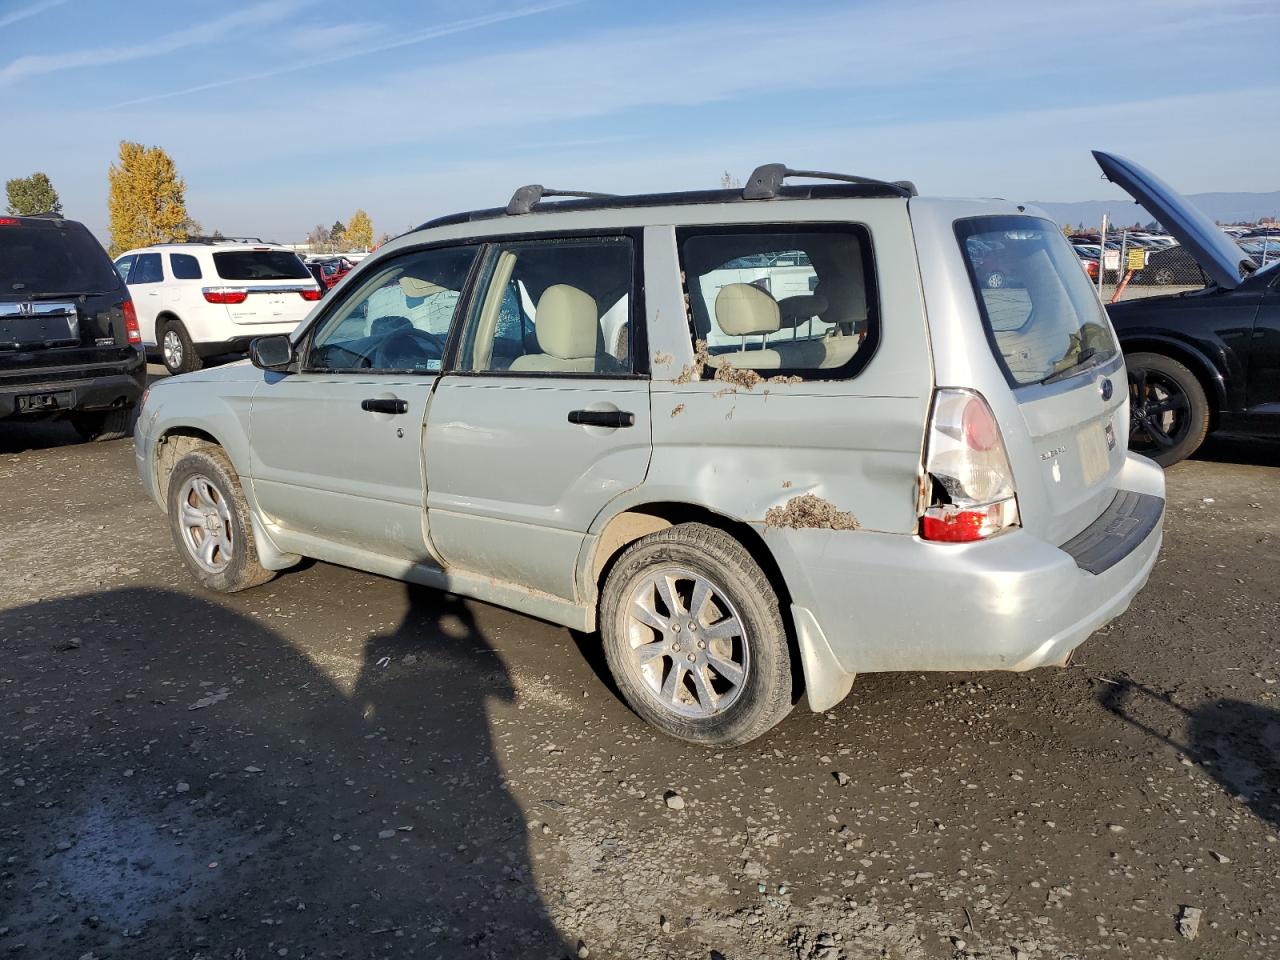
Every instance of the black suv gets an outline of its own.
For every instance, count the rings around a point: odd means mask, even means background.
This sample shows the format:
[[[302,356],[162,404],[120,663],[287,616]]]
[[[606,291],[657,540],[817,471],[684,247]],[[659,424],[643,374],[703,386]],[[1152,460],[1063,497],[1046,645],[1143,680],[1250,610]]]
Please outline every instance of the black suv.
[[[131,414],[145,386],[146,364],[134,307],[126,287],[101,245],[81,223],[57,218],[0,216],[0,419],[67,417],[85,439],[116,439],[128,434]]]

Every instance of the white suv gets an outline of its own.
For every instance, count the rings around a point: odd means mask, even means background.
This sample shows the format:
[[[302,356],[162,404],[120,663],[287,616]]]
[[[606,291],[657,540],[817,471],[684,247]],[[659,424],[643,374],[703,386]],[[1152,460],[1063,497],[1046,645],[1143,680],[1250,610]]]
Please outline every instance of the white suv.
[[[287,248],[250,239],[218,240],[153,245],[129,251],[114,261],[135,302],[144,345],[158,352],[171,375],[201,368],[204,358],[229,353],[245,353],[253,337],[291,332],[324,293],[300,258]]]

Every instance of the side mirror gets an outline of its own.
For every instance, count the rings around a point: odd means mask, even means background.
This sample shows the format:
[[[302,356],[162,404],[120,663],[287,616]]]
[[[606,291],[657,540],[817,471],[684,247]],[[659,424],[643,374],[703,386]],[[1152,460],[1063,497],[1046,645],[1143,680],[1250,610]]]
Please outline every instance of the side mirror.
[[[289,336],[283,334],[260,337],[250,342],[249,355],[253,364],[260,369],[271,371],[283,371],[293,362],[294,356],[293,344]]]

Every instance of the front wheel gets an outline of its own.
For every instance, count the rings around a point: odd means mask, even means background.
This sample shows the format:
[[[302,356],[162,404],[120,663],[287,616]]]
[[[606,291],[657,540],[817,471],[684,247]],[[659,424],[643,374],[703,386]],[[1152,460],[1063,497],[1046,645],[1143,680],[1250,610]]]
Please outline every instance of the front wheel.
[[[258,560],[247,506],[237,473],[221,448],[209,446],[188,454],[178,461],[168,481],[168,512],[172,536],[184,562],[197,581],[208,590],[224,593],[235,592],[265,583],[274,577],[274,573],[262,567]]]
[[[618,559],[605,584],[599,613],[606,660],[625,700],[640,717],[671,737],[711,746],[735,746],[751,741],[776,725],[792,708],[792,680],[790,651],[775,591],[747,550],[731,536],[704,524],[686,523],[646,536],[630,546]]]
[[[1130,391],[1130,449],[1151,458],[1164,467],[1172,466],[1194,453],[1202,443],[1209,429],[1210,412],[1204,389],[1197,378],[1185,365],[1167,356],[1151,353],[1135,353],[1126,357]]]

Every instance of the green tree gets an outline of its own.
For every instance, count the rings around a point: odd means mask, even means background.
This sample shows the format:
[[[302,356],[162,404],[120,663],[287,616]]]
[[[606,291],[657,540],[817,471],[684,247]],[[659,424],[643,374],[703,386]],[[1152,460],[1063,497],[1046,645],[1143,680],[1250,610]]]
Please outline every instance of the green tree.
[[[371,219],[363,209],[358,209],[350,218],[344,233],[347,244],[353,249],[357,248],[366,250],[373,245],[373,227]]]
[[[329,232],[330,236],[330,242],[336,247],[345,242],[345,236],[346,228],[340,220],[334,222]]]
[[[113,257],[130,248],[186,238],[186,225],[190,222],[185,207],[185,182],[178,176],[174,162],[162,148],[145,146],[139,143],[121,141],[118,164],[111,165],[108,173],[109,194],[108,200],[111,237],[110,253]]]
[[[6,182],[6,189],[8,201],[7,212],[12,215],[27,216],[49,212],[61,215],[62,211],[61,201],[48,176],[42,172],[36,172],[29,176],[11,179]]]

